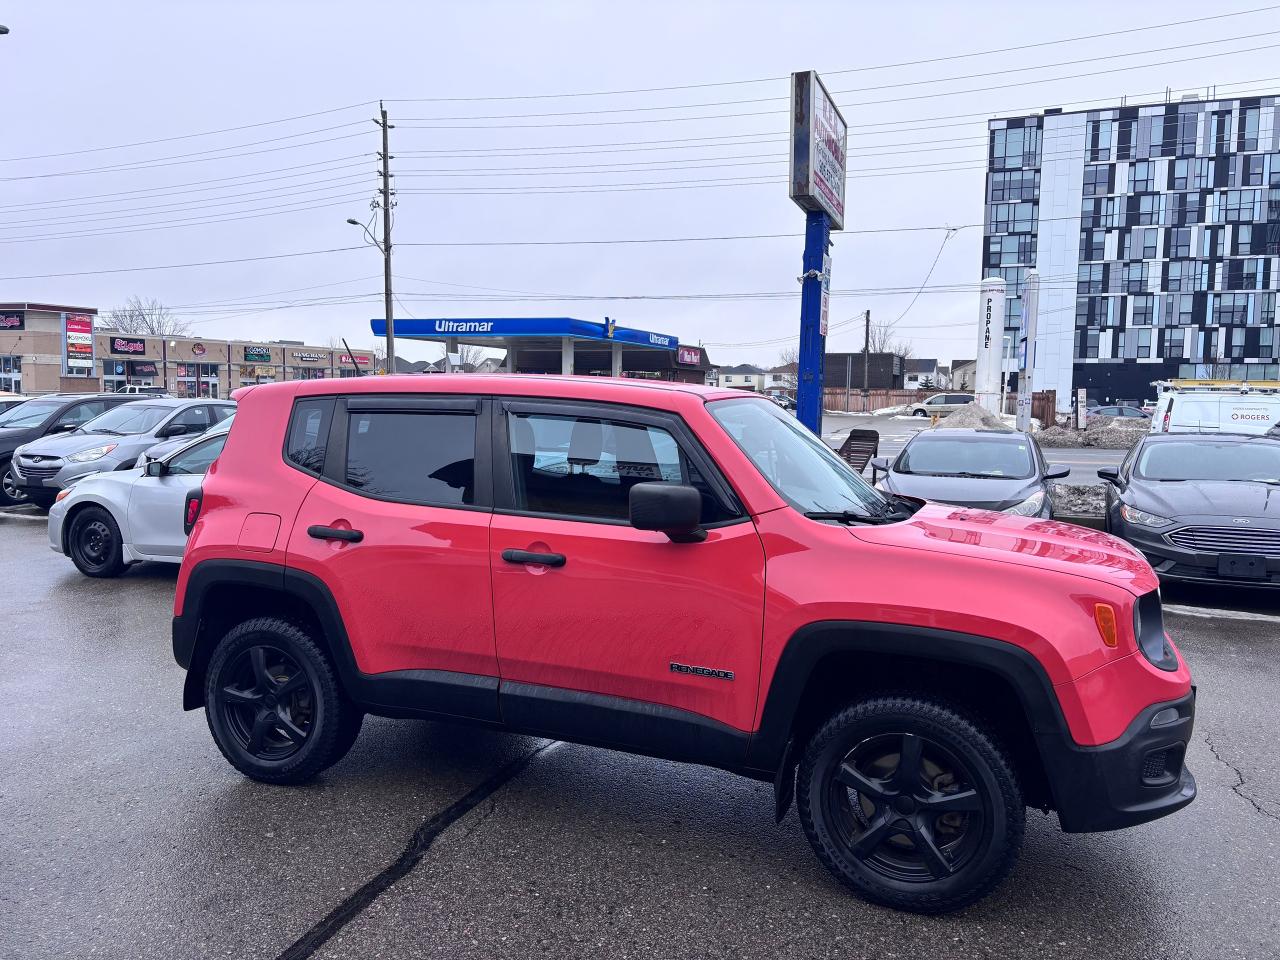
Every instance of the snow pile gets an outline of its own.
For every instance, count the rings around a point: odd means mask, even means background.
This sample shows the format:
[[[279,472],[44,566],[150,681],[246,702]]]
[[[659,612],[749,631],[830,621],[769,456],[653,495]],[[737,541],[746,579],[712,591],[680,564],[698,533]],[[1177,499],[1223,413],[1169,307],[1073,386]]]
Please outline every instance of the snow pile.
[[[1104,512],[1105,490],[1103,484],[1073,484],[1060,482],[1052,484],[1055,517],[1101,516]]]
[[[907,409],[906,405],[893,406],[880,408],[871,411],[872,415],[879,416],[892,416],[906,413]]]
[[[1083,433],[1083,445],[1098,448],[1128,450],[1150,430],[1150,421],[1144,418],[1134,418],[1097,416],[1089,421]]]
[[[1039,432],[1036,438],[1042,447],[1057,448],[1072,448],[1084,446],[1083,432],[1061,426],[1053,426]]]
[[[1004,431],[1011,431],[1010,427],[1004,423],[1000,417],[987,411],[975,403],[968,403],[948,415],[939,422],[938,428],[965,428]]]

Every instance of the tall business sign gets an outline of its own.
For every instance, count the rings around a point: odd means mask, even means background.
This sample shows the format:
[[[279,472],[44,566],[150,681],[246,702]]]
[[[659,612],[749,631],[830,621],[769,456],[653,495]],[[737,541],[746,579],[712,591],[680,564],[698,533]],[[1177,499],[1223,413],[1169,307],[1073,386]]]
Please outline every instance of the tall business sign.
[[[800,336],[797,394],[797,418],[814,432],[820,432],[821,425],[825,342],[829,304],[830,262],[830,231],[844,229],[845,213],[847,123],[815,71],[801,71],[792,74],[791,109],[790,197],[807,213],[805,249],[803,259]]]
[[[994,277],[983,281],[980,288],[980,297],[974,393],[976,403],[987,411],[994,413],[999,412],[1001,371],[1003,360],[1004,315],[1005,309],[1006,283],[1002,278]]]
[[[95,357],[92,315],[76,313],[63,313],[62,318],[64,335],[63,339],[64,371],[68,374],[82,374],[93,369]]]

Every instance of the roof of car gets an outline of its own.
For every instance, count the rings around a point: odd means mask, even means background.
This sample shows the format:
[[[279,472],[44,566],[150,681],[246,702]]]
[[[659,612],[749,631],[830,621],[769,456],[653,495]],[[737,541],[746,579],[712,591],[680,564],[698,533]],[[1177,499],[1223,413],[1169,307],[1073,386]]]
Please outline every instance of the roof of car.
[[[660,393],[693,395],[705,400],[762,396],[753,392],[659,380],[581,376],[513,374],[434,374],[430,375],[398,374],[331,379],[288,381],[244,387],[232,393],[233,400],[247,391],[289,391],[309,395],[337,395],[351,393],[464,393],[496,395],[511,392],[527,396],[563,396],[567,387],[580,387],[596,399],[636,402],[636,391],[655,391]]]
[[[1027,433],[1018,431],[981,428],[943,428],[920,431],[912,440],[944,438],[945,439],[958,438],[962,439],[975,438],[1003,440],[1024,440],[1028,437]]]
[[[1268,442],[1280,442],[1280,437],[1269,436],[1265,434],[1238,433],[1214,431],[1198,432],[1185,432],[1165,432],[1144,434],[1143,440],[1148,443],[1158,443],[1175,441],[1202,440],[1241,442],[1259,441]]]

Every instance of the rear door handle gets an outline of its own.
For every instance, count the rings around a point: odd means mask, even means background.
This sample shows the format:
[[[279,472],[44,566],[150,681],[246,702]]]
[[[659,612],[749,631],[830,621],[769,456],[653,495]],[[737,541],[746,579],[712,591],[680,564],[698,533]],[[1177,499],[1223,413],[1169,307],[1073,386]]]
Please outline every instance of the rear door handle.
[[[357,543],[362,541],[364,536],[363,532],[359,530],[338,528],[321,525],[313,525],[308,528],[307,532],[310,537],[322,540],[333,540]]]
[[[567,560],[563,554],[553,553],[542,553],[511,549],[505,549],[501,555],[503,560],[510,563],[521,564],[540,564],[552,567],[563,567]]]

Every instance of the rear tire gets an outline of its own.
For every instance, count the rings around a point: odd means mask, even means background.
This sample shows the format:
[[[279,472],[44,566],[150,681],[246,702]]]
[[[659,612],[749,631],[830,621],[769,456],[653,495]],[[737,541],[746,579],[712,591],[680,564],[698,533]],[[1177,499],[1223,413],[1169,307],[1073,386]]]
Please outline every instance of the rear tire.
[[[817,856],[835,877],[868,900],[897,909],[920,913],[941,913],[966,907],[990,893],[1013,869],[1023,838],[1025,814],[1021,792],[1010,762],[990,736],[967,717],[934,701],[908,696],[886,696],[855,703],[834,714],[811,738],[799,768],[797,798],[801,822]]]
[[[106,509],[96,506],[88,506],[77,512],[72,519],[67,541],[70,556],[78,570],[85,575],[94,578],[115,578],[127,569],[123,557],[122,538],[116,521]]]
[[[359,712],[342,698],[330,661],[312,638],[299,627],[279,619],[265,617],[251,620],[234,627],[218,642],[212,654],[205,678],[206,717],[213,738],[226,759],[246,776],[265,783],[296,784],[306,782],[343,757],[359,733]]]

